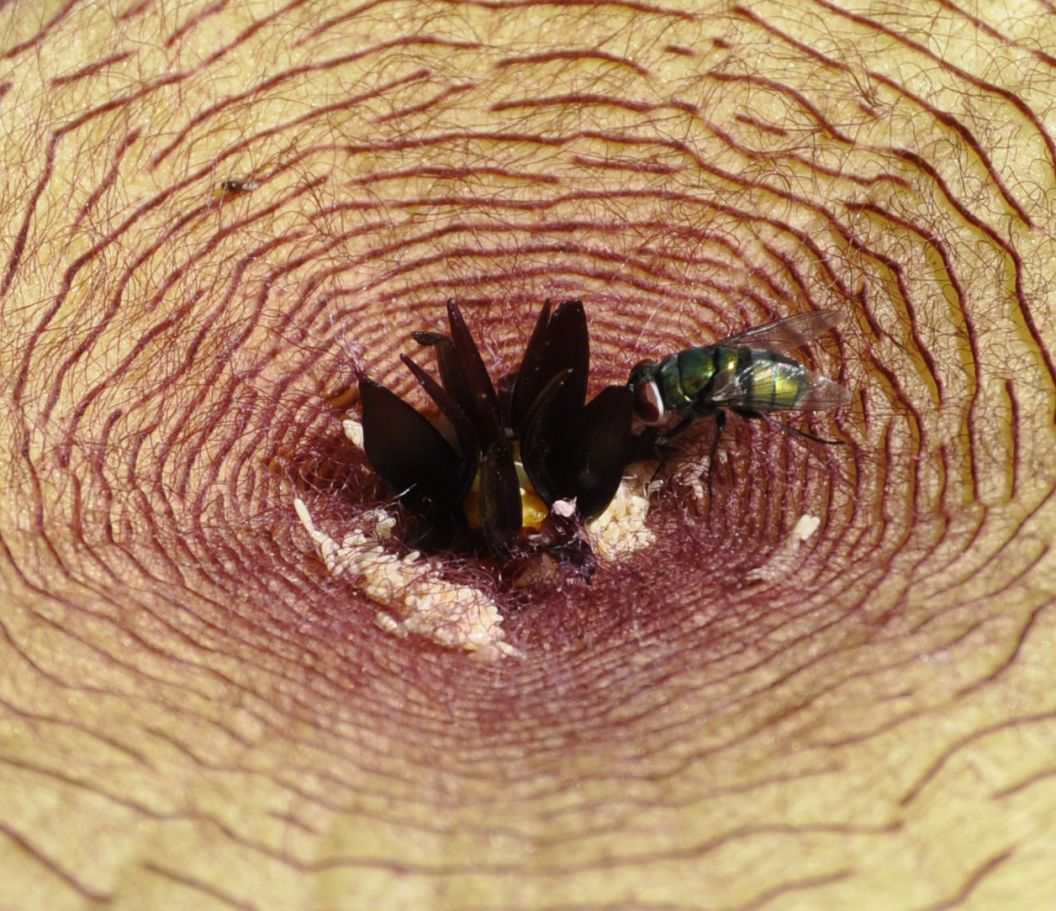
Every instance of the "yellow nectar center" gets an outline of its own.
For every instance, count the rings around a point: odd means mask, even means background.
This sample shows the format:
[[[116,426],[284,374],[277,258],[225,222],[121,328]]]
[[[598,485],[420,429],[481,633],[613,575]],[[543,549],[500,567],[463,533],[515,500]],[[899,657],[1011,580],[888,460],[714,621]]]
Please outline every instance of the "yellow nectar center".
[[[514,447],[515,468],[518,480],[522,512],[522,528],[539,529],[549,514],[549,509],[535,490],[525,470],[520,457],[519,448]],[[463,509],[470,527],[476,529],[481,526],[480,503],[480,474],[479,468],[463,505]]]

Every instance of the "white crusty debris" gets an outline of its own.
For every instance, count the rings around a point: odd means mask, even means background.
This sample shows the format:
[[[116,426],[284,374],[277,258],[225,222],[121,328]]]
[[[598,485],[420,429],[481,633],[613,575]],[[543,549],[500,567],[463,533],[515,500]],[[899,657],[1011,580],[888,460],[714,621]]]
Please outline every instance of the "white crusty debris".
[[[651,463],[635,463],[622,478],[616,494],[604,512],[587,526],[592,549],[602,561],[612,562],[625,555],[651,546],[655,541],[655,536],[646,524],[649,507],[649,497],[652,492],[651,478],[655,472],[655,465]]]
[[[381,508],[363,514],[357,527],[347,530],[340,543],[315,527],[306,505],[299,498],[293,505],[331,575],[355,578],[362,593],[385,609],[375,616],[379,626],[398,635],[418,634],[442,646],[461,649],[490,660],[500,656],[522,656],[521,652],[506,642],[498,605],[481,591],[443,578],[439,564],[413,552],[401,559],[383,547],[381,542],[392,537],[396,519]],[[607,510],[587,527],[591,545],[600,559],[609,562],[653,544],[656,538],[646,525],[653,465],[632,465]],[[342,422],[345,435],[357,447],[363,449],[363,429],[360,421],[351,416]],[[552,508],[558,515],[572,515],[575,501],[557,501]]]
[[[342,423],[343,430],[347,438],[360,450],[364,450],[364,435],[362,423],[358,420],[354,418],[346,418]]]
[[[803,514],[799,518],[789,534],[783,547],[778,551],[765,563],[746,572],[747,581],[761,581],[784,578],[793,572],[798,562],[796,554],[801,544],[810,539],[820,526],[820,518],[809,514]]]
[[[806,541],[815,533],[820,526],[820,518],[809,514],[802,514],[791,532],[789,540],[791,545],[797,545]]]
[[[521,652],[506,641],[498,605],[480,590],[443,578],[437,563],[412,552],[401,558],[385,549],[381,542],[391,536],[396,520],[384,510],[376,509],[364,514],[359,525],[346,532],[340,543],[316,528],[305,503],[297,498],[293,503],[298,516],[312,540],[331,575],[354,578],[363,594],[385,609],[375,617],[380,627],[400,635],[420,635],[443,647],[460,649],[490,661],[501,656],[522,656]]]

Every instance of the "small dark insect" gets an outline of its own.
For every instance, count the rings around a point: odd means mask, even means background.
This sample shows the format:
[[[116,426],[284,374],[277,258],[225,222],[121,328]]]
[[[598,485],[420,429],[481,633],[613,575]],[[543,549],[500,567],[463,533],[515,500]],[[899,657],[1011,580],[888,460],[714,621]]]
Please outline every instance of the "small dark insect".
[[[257,189],[260,186],[258,181],[248,179],[246,180],[231,178],[223,181],[216,187],[216,196],[220,197],[238,195]]]
[[[569,300],[552,311],[549,302],[543,307],[517,373],[503,380],[496,391],[457,305],[451,300],[446,307],[451,334],[415,332],[413,338],[436,353],[440,382],[404,354],[401,358],[450,424],[449,436],[386,388],[363,375],[359,381],[365,453],[376,472],[425,525],[425,546],[449,546],[454,542],[479,538],[500,562],[533,550],[568,550],[574,563],[589,564],[589,549],[578,534],[579,523],[599,515],[614,497],[622,474],[631,421],[631,389],[625,386],[609,386],[586,404],[590,343],[582,302]],[[556,502],[575,500],[575,516],[568,518],[568,508],[551,509]]]
[[[812,372],[782,352],[802,347],[833,327],[842,315],[833,309],[792,316],[724,339],[713,345],[687,349],[658,362],[646,361],[635,366],[627,384],[633,395],[634,414],[642,423],[655,426],[665,423],[670,413],[682,418],[652,440],[655,445],[662,445],[686,428],[697,417],[715,416],[720,435],[728,410],[746,417],[758,418],[819,443],[835,445],[841,442],[822,439],[770,417],[777,412],[834,410],[849,404],[850,394],[836,382]]]

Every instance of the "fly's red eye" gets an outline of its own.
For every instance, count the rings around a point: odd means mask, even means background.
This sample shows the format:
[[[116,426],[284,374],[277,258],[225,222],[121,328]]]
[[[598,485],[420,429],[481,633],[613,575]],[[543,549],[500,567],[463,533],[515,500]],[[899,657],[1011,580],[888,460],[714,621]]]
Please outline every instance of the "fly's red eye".
[[[637,385],[634,389],[633,409],[636,417],[648,424],[658,423],[664,414],[664,407],[657,384],[651,380]]]

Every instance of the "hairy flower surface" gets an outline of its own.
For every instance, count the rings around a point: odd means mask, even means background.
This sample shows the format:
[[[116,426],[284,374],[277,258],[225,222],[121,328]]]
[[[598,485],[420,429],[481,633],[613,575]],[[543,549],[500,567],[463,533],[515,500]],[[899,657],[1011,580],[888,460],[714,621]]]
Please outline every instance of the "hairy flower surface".
[[[503,379],[497,392],[455,301],[448,302],[447,311],[451,335],[416,331],[413,338],[436,353],[439,381],[406,355],[400,356],[451,426],[453,442],[417,410],[380,384],[364,376],[359,380],[365,452],[376,472],[424,524],[424,540],[434,547],[479,539],[500,562],[537,550],[564,550],[582,560],[589,548],[580,532],[582,522],[600,515],[615,495],[626,460],[631,420],[631,390],[623,385],[607,387],[588,403],[589,337],[582,302],[566,301],[552,311],[549,302],[544,305],[516,373]],[[575,511],[550,509],[556,502],[575,502]]]

